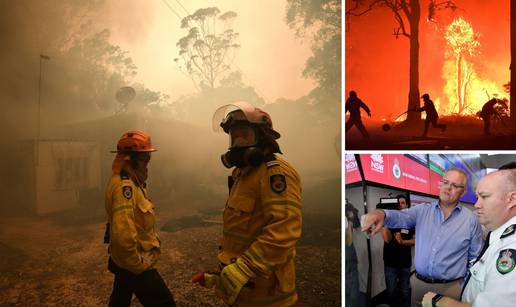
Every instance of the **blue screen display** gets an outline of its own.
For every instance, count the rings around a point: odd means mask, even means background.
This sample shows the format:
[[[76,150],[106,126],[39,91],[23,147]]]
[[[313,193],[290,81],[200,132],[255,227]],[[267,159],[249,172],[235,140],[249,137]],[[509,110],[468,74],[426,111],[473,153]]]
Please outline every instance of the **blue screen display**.
[[[441,163],[444,162],[444,168],[447,169],[454,167],[464,170],[468,176],[468,187],[466,193],[460,200],[461,202],[475,203],[477,199],[475,193],[476,185],[481,178],[486,175],[486,170],[481,163],[479,154],[448,154],[444,155],[440,155],[435,159],[431,157],[435,155],[430,155],[430,161],[439,159]]]

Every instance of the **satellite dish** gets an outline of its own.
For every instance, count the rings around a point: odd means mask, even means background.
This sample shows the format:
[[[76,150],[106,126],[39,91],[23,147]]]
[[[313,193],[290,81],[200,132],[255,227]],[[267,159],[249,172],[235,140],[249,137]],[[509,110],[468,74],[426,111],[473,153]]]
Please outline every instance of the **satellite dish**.
[[[134,88],[129,86],[125,86],[127,87],[121,87],[116,93],[115,97],[117,101],[124,105],[126,105],[130,102],[135,98],[136,92]]]

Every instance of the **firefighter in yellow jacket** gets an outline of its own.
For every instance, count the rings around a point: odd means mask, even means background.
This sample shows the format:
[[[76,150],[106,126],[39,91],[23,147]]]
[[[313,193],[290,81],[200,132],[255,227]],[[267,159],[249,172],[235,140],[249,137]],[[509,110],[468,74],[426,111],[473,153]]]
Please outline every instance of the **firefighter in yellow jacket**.
[[[155,229],[155,215],[154,206],[148,197],[146,188],[147,166],[151,157],[151,152],[156,151],[152,146],[150,138],[146,133],[139,131],[130,131],[122,135],[117,145],[116,155],[112,168],[113,173],[109,181],[105,197],[105,204],[108,220],[105,239],[105,243],[109,243],[109,259],[108,268],[115,276],[112,294],[111,293],[109,306],[129,306],[133,293],[144,306],[175,306],[174,298],[160,275],[154,267],[160,255],[160,242]]]
[[[298,300],[295,288],[295,266],[296,244],[301,235],[301,185],[299,175],[291,165],[274,154],[281,153],[277,140],[280,136],[272,127],[272,121],[268,114],[246,102],[238,102],[218,109],[214,116],[214,128],[219,125],[230,137],[230,149],[222,157],[223,164],[229,168],[235,167],[228,182],[230,191],[223,215],[223,231],[222,244],[218,257],[220,265],[216,272],[197,274],[192,280],[208,287],[215,287],[216,294],[222,298],[227,304],[237,306],[291,306]]]

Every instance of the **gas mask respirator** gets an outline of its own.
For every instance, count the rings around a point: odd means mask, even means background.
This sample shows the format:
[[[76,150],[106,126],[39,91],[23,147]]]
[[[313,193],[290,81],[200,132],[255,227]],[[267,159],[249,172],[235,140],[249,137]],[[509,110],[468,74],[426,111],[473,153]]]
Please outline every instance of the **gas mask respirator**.
[[[224,167],[230,168],[235,166],[241,168],[247,166],[255,167],[260,165],[264,160],[264,151],[260,147],[258,140],[259,133],[254,127],[247,125],[237,125],[229,129],[230,143],[230,149],[220,157]]]
[[[255,167],[260,165],[264,160],[264,151],[258,147],[253,146],[249,147],[237,147],[231,148],[225,153],[221,155],[221,160],[224,166],[228,168],[236,167],[241,168],[247,166]]]

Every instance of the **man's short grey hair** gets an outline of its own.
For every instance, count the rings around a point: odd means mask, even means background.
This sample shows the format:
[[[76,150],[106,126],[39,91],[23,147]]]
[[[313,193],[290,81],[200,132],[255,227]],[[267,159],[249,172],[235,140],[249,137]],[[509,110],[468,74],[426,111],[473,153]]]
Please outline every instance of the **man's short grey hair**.
[[[463,175],[465,179],[464,185],[466,190],[467,188],[469,179],[467,173],[462,169],[454,167],[450,167],[452,168],[447,169],[445,173],[447,173],[453,171],[457,172]]]
[[[498,171],[499,173],[500,171],[502,175],[507,182],[508,182],[509,186],[507,187],[509,191],[513,191],[516,190],[516,169],[503,169]]]

